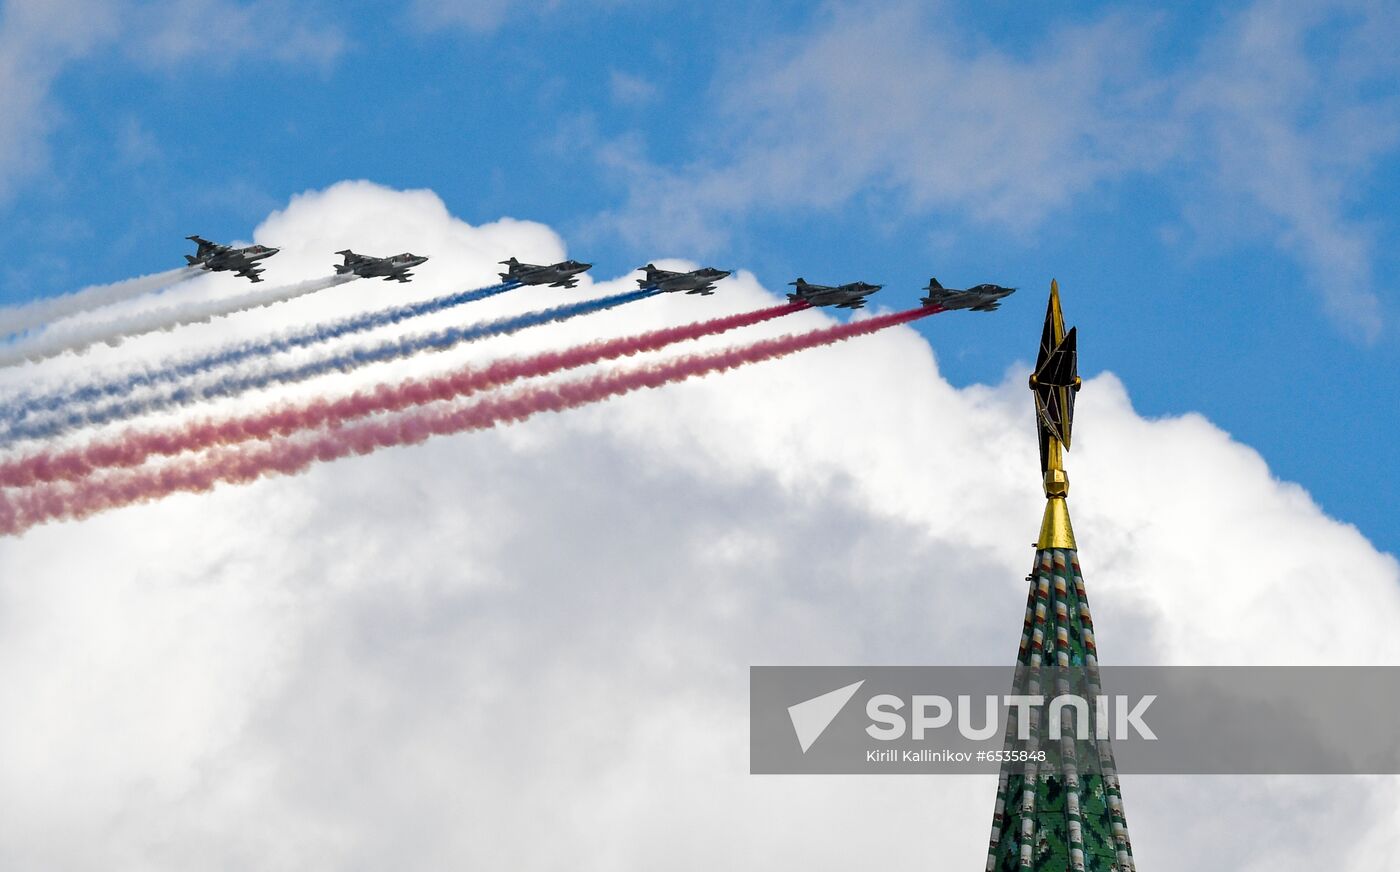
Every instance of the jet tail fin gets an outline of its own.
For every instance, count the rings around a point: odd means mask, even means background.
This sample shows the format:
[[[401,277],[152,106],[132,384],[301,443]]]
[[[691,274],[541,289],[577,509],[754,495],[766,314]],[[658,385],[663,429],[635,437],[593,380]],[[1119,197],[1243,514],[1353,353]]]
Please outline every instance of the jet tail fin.
[[[196,255],[205,255],[218,250],[219,246],[211,241],[196,235],[186,237],[188,240],[196,243],[197,247]]]
[[[931,277],[929,282],[928,289],[931,290],[939,289],[940,290],[944,288],[938,281],[935,277]]]

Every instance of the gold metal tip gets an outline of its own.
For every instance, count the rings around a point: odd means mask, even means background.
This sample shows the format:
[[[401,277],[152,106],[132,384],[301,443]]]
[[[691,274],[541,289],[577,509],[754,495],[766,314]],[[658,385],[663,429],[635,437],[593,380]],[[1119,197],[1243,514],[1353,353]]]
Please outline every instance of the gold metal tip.
[[[1054,549],[1077,550],[1077,546],[1071,523],[1066,501],[1063,497],[1052,497],[1047,500],[1041,528],[1036,547],[1041,550]]]
[[[1046,317],[1048,336],[1055,345],[1064,340],[1065,330],[1057,280],[1052,279],[1050,294]]]

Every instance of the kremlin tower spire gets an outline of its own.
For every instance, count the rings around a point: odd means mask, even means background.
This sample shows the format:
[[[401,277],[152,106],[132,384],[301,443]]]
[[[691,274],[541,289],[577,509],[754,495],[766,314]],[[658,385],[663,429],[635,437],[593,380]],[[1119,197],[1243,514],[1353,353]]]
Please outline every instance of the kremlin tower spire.
[[[1100,691],[1095,637],[1067,504],[1069,486],[1063,456],[1071,446],[1074,400],[1081,383],[1077,373],[1076,329],[1065,331],[1057,283],[1052,281],[1046,318],[1031,387],[1034,396],[1046,505],[1029,582],[1029,595],[1015,674],[1015,694],[1049,696],[1073,692],[1095,699]],[[986,872],[1136,872],[1110,740],[1099,737],[1097,722],[1083,739],[1067,724],[1059,739],[1048,739],[1037,710],[1030,711],[1029,744],[1016,738],[1017,723],[1014,713],[1007,726],[1007,746],[1045,751],[1044,762],[1004,764],[1000,774]]]

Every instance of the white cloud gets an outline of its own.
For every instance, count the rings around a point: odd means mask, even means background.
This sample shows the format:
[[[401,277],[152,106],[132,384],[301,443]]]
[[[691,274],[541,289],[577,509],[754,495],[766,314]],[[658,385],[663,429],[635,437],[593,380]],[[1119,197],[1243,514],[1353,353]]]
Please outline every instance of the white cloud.
[[[522,3],[518,0],[450,0],[446,2],[439,0],[416,0],[412,5],[413,18],[423,26],[430,28],[456,26],[479,32],[493,31],[503,23],[513,8],[521,6],[552,6],[557,4],[551,0],[544,3]]]
[[[1268,240],[1301,263],[1335,321],[1366,339],[1376,338],[1382,322],[1371,273],[1373,243],[1364,217],[1352,213],[1365,194],[1367,174],[1400,143],[1400,97],[1393,87],[1400,54],[1384,36],[1400,27],[1395,11],[1382,2],[1286,3],[1258,0],[1207,34],[1198,50],[1163,67],[1153,56],[1166,50],[1161,17],[1109,13],[1090,23],[1059,26],[1027,53],[1015,53],[959,26],[947,4],[845,3],[829,7],[808,32],[723,57],[716,77],[717,105],[706,117],[708,146],[682,167],[656,163],[634,135],[596,145],[596,158],[625,185],[628,200],[597,222],[640,245],[687,243],[710,251],[723,246],[742,217],[763,211],[844,209],[872,197],[902,216],[948,215],[1029,238],[1050,219],[1117,183],[1140,178],[1157,179],[1178,193],[1183,211],[1209,239],[1226,234]]]
[[[33,172],[44,164],[42,140],[52,127],[54,110],[46,101],[53,78],[63,66],[101,41],[114,22],[110,4],[80,0],[65,2],[25,2],[17,0],[6,4],[0,12],[0,196],[6,196],[15,177]]]
[[[250,4],[226,0],[182,0],[173,3],[139,4],[124,0],[8,0],[0,14],[0,200],[10,194],[17,181],[39,171],[46,163],[45,138],[63,120],[62,108],[50,98],[54,82],[68,66],[100,50],[120,45],[132,61],[146,66],[179,67],[194,64],[213,64],[226,67],[254,58],[271,58],[280,62],[328,67],[345,48],[339,26],[310,16],[284,0],[256,0]],[[209,50],[216,37],[219,51]]]
[[[1007,662],[1014,656],[1041,502],[1023,372],[997,385],[955,389],[942,379],[929,345],[903,327],[851,343],[514,427],[326,465],[300,477],[179,497],[0,542],[0,863],[13,868],[508,868],[709,866],[980,865],[995,791],[993,778],[760,778],[747,776],[747,666],[756,663]],[[1258,455],[1197,416],[1148,421],[1132,410],[1124,386],[1107,374],[1085,385],[1071,468],[1072,505],[1105,661],[1120,663],[1395,663],[1400,657],[1400,568],[1355,531],[1324,516],[1298,486],[1276,481]],[[288,280],[325,268],[326,253],[349,244],[383,254],[409,247],[434,257],[410,286],[358,281],[332,294],[119,348],[89,367],[242,335],[488,280],[504,255],[562,257],[563,243],[543,226],[508,220],[475,229],[451,217],[433,194],[349,183],[299,197],[257,229],[257,239],[282,244]],[[1128,817],[1143,867],[1210,868],[1216,856],[1239,856],[1232,868],[1357,867],[1396,837],[1395,779],[1128,779]],[[756,307],[774,298],[744,274],[711,299],[672,296],[390,368],[400,374]],[[453,323],[557,300],[565,291],[520,290],[442,318]],[[812,311],[749,333],[757,336],[829,322]],[[318,392],[382,378],[379,369],[305,387]],[[590,290],[630,285],[625,275]]]
[[[130,58],[137,63],[168,67],[196,64],[227,68],[251,58],[268,58],[284,63],[329,68],[346,49],[346,38],[332,15],[336,7],[330,7],[319,13],[284,0],[254,0],[245,3],[232,0],[183,0],[179,3],[136,7],[123,17],[133,36],[128,46]],[[217,51],[213,42],[217,33]]]
[[[572,6],[608,9],[628,4],[634,0],[411,0],[410,16],[422,28],[433,30],[459,28],[482,34],[494,32],[512,19],[530,16],[539,17],[558,13],[562,9]]]
[[[163,158],[163,151],[154,135],[141,122],[135,115],[126,118],[116,135],[115,147],[124,162],[134,165],[149,163]]]
[[[1357,201],[1363,200],[1368,172],[1400,143],[1400,95],[1392,85],[1400,56],[1394,45],[1376,45],[1377,36],[1400,28],[1400,16],[1389,5],[1368,3],[1294,4],[1260,0],[1239,14],[1202,49],[1199,69],[1179,95],[1177,113],[1205,132],[1204,157],[1213,160],[1216,190],[1206,200],[1241,198],[1255,205],[1267,218],[1262,231],[1306,266],[1312,284],[1321,290],[1326,310],[1334,319],[1370,341],[1378,336],[1383,321],[1372,275],[1373,240],[1365,221],[1352,213]]]
[[[678,203],[692,214],[679,216],[680,235],[709,220],[722,227],[728,215],[771,206],[834,209],[873,191],[891,193],[904,211],[958,210],[974,220],[1023,230],[1038,225],[1049,212],[1103,179],[1164,158],[1171,146],[1163,126],[1154,122],[1154,94],[1122,71],[1138,67],[1145,28],[1125,17],[1112,17],[1093,25],[1067,28],[1028,57],[969,47],[944,14],[929,15],[917,4],[838,6],[811,34],[766,44],[757,56],[735,57],[720,75],[725,135],[705,139],[736,142],[733,154],[710,153],[697,165],[675,172],[650,165],[636,155],[607,150],[602,157],[632,180],[633,201],[615,220],[620,229],[638,239],[673,226],[673,220],[655,220],[655,203]]]
[[[609,78],[609,90],[613,101],[620,105],[637,107],[647,105],[655,101],[658,91],[656,84],[643,76],[628,73],[618,70],[611,70]]]

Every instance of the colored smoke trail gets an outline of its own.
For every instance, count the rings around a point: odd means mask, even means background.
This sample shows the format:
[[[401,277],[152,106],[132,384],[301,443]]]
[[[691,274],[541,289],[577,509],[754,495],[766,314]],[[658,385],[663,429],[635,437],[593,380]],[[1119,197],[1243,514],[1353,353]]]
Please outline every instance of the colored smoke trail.
[[[230,297],[210,300],[200,299],[97,323],[76,325],[65,330],[47,330],[32,337],[26,337],[6,347],[0,347],[0,366],[13,366],[27,361],[36,362],[71,351],[78,352],[100,343],[115,345],[128,338],[160,330],[169,330],[185,325],[207,321],[239,312],[276,304],[353,280],[355,276],[349,274],[321,277],[294,284],[261,289]]]
[[[256,370],[231,373],[212,382],[173,388],[162,393],[97,408],[77,409],[47,420],[11,426],[5,435],[8,441],[51,437],[80,427],[100,425],[140,415],[208,400],[225,398],[274,385],[291,384],[334,372],[347,372],[365,365],[403,359],[423,351],[443,351],[464,343],[488,337],[510,334],[526,328],[608,309],[652,296],[655,292],[637,290],[526,313],[497,320],[389,340],[373,345],[355,347],[321,359],[294,365],[279,365],[266,361]]]
[[[182,267],[159,273],[138,277],[104,285],[93,286],[70,294],[0,309],[0,337],[24,331],[58,319],[137,297],[153,291],[160,290],[198,275],[202,271],[196,268]]]
[[[79,519],[107,509],[153,500],[177,492],[205,492],[220,482],[246,483],[270,474],[295,474],[318,462],[370,453],[381,448],[420,443],[433,436],[488,429],[501,424],[521,421],[540,413],[567,410],[617,396],[780,357],[909,322],[941,310],[923,307],[800,334],[791,334],[717,352],[683,357],[631,370],[599,374],[589,378],[537,386],[446,409],[431,407],[321,432],[307,438],[216,450],[209,454],[147,470],[90,478],[71,485],[46,485],[0,494],[0,534],[15,535],[46,521]]]
[[[673,344],[749,326],[809,308],[807,303],[786,304],[631,336],[593,342],[564,350],[496,361],[479,369],[465,368],[446,375],[406,380],[396,385],[382,385],[335,400],[318,400],[303,404],[290,404],[251,416],[214,421],[204,420],[162,431],[129,431],[67,451],[38,453],[0,464],[0,487],[27,487],[38,483],[81,478],[99,469],[138,466],[150,458],[287,435],[318,427],[334,426],[378,412],[400,411],[412,406],[461,397],[501,386],[519,379],[538,377],[611,359],[657,350]]]
[[[296,331],[290,331],[270,339],[243,343],[183,361],[170,361],[110,381],[90,383],[79,387],[35,397],[21,397],[7,404],[0,414],[0,420],[19,422],[39,413],[52,413],[75,403],[89,403],[128,395],[136,390],[189,379],[256,357],[266,357],[274,354],[325,342],[488,298],[518,287],[517,283],[510,282],[440,296],[426,301],[395,306]]]

